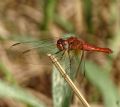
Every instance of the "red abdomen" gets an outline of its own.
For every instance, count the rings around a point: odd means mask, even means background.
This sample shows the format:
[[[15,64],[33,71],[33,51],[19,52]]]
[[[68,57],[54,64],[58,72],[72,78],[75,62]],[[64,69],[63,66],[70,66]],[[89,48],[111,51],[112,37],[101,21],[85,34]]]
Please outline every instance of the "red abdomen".
[[[107,53],[109,54],[112,53],[112,50],[108,48],[102,48],[91,45],[85,43],[84,45],[83,43],[83,50],[88,51],[94,51]]]

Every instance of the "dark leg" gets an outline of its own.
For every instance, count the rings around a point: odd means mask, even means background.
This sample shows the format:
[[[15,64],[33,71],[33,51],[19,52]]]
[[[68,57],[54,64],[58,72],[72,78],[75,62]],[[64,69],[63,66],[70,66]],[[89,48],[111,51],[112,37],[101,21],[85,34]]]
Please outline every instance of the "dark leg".
[[[84,53],[85,55],[84,50],[82,50],[82,52],[79,64],[77,70],[76,77],[79,72],[80,67],[85,56]],[[85,68],[83,68],[83,76],[85,76]],[[85,67],[85,59],[83,63],[84,64],[83,67]],[[84,77],[80,80],[82,81]]]
[[[70,51],[68,49],[67,53],[68,52],[69,61],[70,65],[69,63],[70,71],[71,73],[71,65],[72,57],[70,55]]]
[[[61,52],[63,52],[59,60],[63,60],[62,59],[64,55],[66,50],[64,50],[60,51],[62,50],[58,51],[55,53],[51,55],[56,55]]]

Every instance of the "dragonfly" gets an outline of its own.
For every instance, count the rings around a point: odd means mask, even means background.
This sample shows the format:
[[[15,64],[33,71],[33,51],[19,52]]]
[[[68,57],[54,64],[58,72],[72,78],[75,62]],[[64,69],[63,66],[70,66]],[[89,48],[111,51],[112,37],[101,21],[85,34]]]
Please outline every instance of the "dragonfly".
[[[62,51],[65,51],[63,52],[67,51],[69,54],[70,51],[74,51],[74,53],[79,53],[79,51],[82,51],[82,53],[79,64],[77,69],[77,73],[78,72],[82,61],[84,57],[84,52],[86,51],[90,51],[94,52],[92,51],[107,53],[107,54],[111,54],[113,51],[111,49],[107,48],[97,47],[88,43],[81,39],[73,36],[72,37],[68,37],[70,38],[64,39],[60,38],[57,42],[57,48],[59,49],[58,53]],[[84,67],[83,70],[85,67],[85,61],[84,63]],[[71,58],[69,57],[70,58],[70,62],[71,62]]]
[[[81,55],[79,59],[80,59],[79,64],[76,65],[78,66],[76,70],[77,70],[78,73],[79,70],[82,62],[84,59],[86,50],[87,51],[89,51],[94,52],[92,51],[107,53],[107,54],[111,54],[113,52],[112,50],[108,48],[98,47],[94,45],[92,45],[79,38],[75,36],[67,36],[69,37],[62,38],[62,37],[57,40],[55,45],[53,42],[54,46],[54,47],[51,48],[49,48],[50,45],[48,44],[48,53],[50,49],[56,49],[54,48],[55,46],[57,49],[57,51],[52,54],[55,54],[56,55],[62,52],[61,57],[60,55],[60,60],[64,58],[62,57],[64,57],[66,52],[67,52],[69,60],[69,69],[71,69],[72,59],[74,56],[70,54],[73,53],[75,54],[73,55],[79,54],[81,51]],[[36,45],[39,45],[32,48],[26,50],[21,53],[24,54],[29,52],[35,49],[42,48],[40,47],[46,48],[47,46],[42,46],[42,44],[43,44],[47,41],[44,41],[39,44]],[[26,42],[19,42],[12,45],[12,47],[15,46],[26,43],[30,43],[33,41],[28,41]],[[38,41],[34,41],[36,43],[38,43]],[[83,65],[85,66],[85,60]],[[84,66],[83,69],[85,68]],[[84,70],[83,71],[85,74]]]
[[[72,51],[70,50],[79,51],[81,50],[86,51],[94,51],[108,53],[108,54],[112,53],[112,50],[108,48],[105,48],[97,47],[93,45],[89,44],[83,40],[76,37],[70,37],[66,39],[64,39],[60,38],[57,42],[57,47],[59,50],[60,51],[66,51],[64,50]]]
[[[71,36],[72,37],[65,38],[61,38],[57,40],[56,45],[56,46],[59,51],[54,54],[56,54],[63,51],[69,51],[67,52],[72,51],[73,51],[77,52],[82,50],[83,51],[92,51],[101,52],[105,53],[110,54],[113,52],[111,49],[107,48],[95,47],[97,46],[92,45],[77,37]],[[39,42],[37,41],[28,41],[26,42],[19,42],[12,45],[12,47],[18,45],[25,43]],[[41,46],[36,47],[31,49],[26,50],[22,52],[23,54],[29,52],[34,49],[41,48]],[[38,45],[40,45],[39,43]]]

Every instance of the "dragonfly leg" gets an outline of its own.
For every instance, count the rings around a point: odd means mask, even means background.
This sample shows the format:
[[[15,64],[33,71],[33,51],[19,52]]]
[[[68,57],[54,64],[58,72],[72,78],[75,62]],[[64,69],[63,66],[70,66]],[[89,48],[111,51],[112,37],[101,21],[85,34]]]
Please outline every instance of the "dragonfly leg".
[[[66,50],[64,50],[60,58],[60,60],[62,60],[64,55],[65,55]]]
[[[83,77],[80,81],[80,84],[83,80],[85,75],[85,60],[83,60],[85,58],[85,54],[83,49],[80,57],[80,61],[77,69],[76,75],[76,77],[79,72],[80,67],[82,63],[82,60],[83,62],[83,70],[82,68],[83,73]]]
[[[51,55],[55,55],[56,53],[56,55],[60,53],[61,52],[63,52],[60,58],[58,59],[61,60],[62,60],[64,55],[66,51],[67,50],[65,50],[60,51],[62,50],[58,51],[55,53]]]
[[[70,65],[70,70],[71,70],[71,63],[72,59],[70,55],[70,51],[68,49],[67,53],[68,52],[69,61]],[[70,71],[70,72],[71,72],[71,71]]]
[[[60,51],[62,50],[58,51],[51,55],[57,54],[63,51]]]

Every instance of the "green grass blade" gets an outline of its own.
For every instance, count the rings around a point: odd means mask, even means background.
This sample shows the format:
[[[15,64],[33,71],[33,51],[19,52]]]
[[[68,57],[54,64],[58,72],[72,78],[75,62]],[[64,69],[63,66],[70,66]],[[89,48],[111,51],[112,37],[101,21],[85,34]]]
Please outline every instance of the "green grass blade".
[[[88,78],[100,91],[103,97],[104,103],[105,103],[105,107],[120,107],[117,105],[118,104],[116,103],[120,101],[120,97],[115,86],[112,82],[110,78],[109,79],[109,74],[104,70],[99,67],[97,67],[99,66],[91,62],[87,61],[86,62],[86,74]]]
[[[61,75],[58,70],[54,67],[53,67],[52,82],[52,87],[53,97],[53,101],[54,107],[69,107],[71,103],[72,94],[73,94],[72,90],[68,84]],[[67,54],[61,61],[59,61],[62,66],[66,72],[69,77],[74,81],[75,77],[75,75],[77,71],[78,70],[74,69],[74,67],[71,67],[71,71],[69,67],[70,67],[70,62]]]
[[[0,81],[0,97],[3,98],[12,98],[27,104],[31,106],[32,107],[47,107],[42,103],[44,102],[39,102],[36,98],[31,95],[24,90],[19,87],[11,86],[6,83],[2,81]]]
[[[72,23],[65,19],[63,18],[65,17],[62,17],[57,14],[55,14],[55,19],[54,17],[55,22],[68,32],[74,32],[75,31],[74,27]]]
[[[44,3],[45,3],[44,6],[44,17],[43,24],[42,28],[45,30],[49,30],[50,25],[51,25],[54,20],[55,7],[56,5],[57,0],[45,0]]]
[[[1,61],[3,60],[0,60],[0,69],[2,72],[6,81],[8,81],[14,84],[17,84],[15,79],[11,72],[7,67],[8,66],[4,66],[6,65]]]

